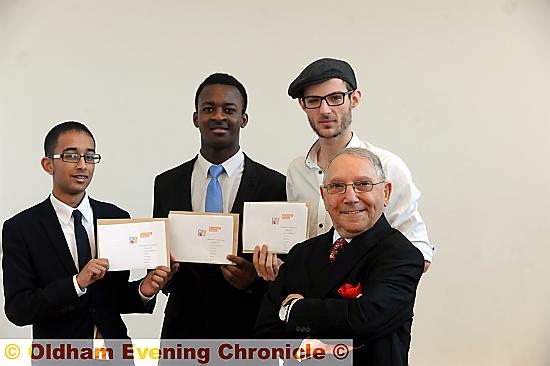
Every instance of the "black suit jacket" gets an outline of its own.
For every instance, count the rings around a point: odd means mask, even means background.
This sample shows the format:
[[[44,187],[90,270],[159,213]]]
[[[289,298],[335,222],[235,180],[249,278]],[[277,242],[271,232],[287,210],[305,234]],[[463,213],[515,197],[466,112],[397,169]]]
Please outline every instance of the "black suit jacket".
[[[230,285],[223,277],[219,265],[188,263],[182,263],[167,289],[170,293],[166,308],[161,338],[252,338],[252,330],[262,297],[267,288],[267,284],[259,278],[249,290],[239,290]],[[253,161],[245,155],[244,168],[239,188],[231,212],[242,214],[245,201],[286,201],[285,177],[279,173]],[[167,217],[170,210],[192,211],[191,194],[191,176],[196,158],[155,177],[153,217]],[[242,254],[241,232],[239,232],[238,255],[252,262],[251,254]]]
[[[6,315],[11,322],[19,326],[32,325],[34,339],[92,339],[94,323],[105,339],[128,339],[127,330],[120,314],[134,312],[152,312],[155,300],[151,300],[144,305],[138,291],[139,281],[128,282],[129,271],[107,272],[105,277],[89,286],[86,293],[82,297],[77,297],[72,278],[78,272],[69,250],[55,211],[49,197],[46,200],[18,214],[4,223],[2,234],[3,256],[2,260]],[[111,204],[97,201],[90,198],[94,219],[103,218],[129,218],[129,213]]]
[[[355,238],[340,250],[333,264],[328,260],[333,237],[333,230],[295,246],[290,252],[276,279],[272,284],[263,301],[255,328],[256,334],[261,337],[284,338],[353,338],[355,346],[362,345],[354,354],[354,364],[369,365],[407,365],[413,310],[417,286],[423,270],[423,256],[399,231],[391,228],[383,215],[371,229]],[[302,294],[305,298],[296,302],[291,309],[289,321],[285,323],[280,320],[278,314],[282,301],[291,293]],[[361,284],[362,296],[357,299],[344,299],[337,290],[346,283],[353,285]]]

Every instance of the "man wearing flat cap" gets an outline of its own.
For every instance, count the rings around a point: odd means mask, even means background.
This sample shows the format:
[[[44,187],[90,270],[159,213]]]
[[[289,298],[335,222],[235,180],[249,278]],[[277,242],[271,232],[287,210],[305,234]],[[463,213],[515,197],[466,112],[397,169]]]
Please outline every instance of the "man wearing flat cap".
[[[389,181],[393,184],[392,198],[384,212],[389,224],[403,233],[423,254],[425,261],[425,270],[429,268],[435,248],[430,244],[425,224],[418,210],[418,200],[421,194],[413,182],[410,171],[406,165],[397,155],[362,140],[351,130],[352,110],[358,106],[361,100],[361,92],[357,87],[357,80],[353,69],[346,61],[330,58],[322,58],[313,62],[304,69],[289,86],[288,95],[298,101],[318,139],[309,149],[306,155],[296,158],[289,166],[287,173],[287,196],[289,201],[310,201],[309,232],[311,237],[323,234],[333,226],[319,193],[319,186],[323,183],[324,173],[330,160],[336,153],[345,148],[366,148],[378,156]],[[255,264],[258,273],[265,279],[272,280],[276,277],[280,263],[274,254],[269,254],[266,246],[256,249]]]

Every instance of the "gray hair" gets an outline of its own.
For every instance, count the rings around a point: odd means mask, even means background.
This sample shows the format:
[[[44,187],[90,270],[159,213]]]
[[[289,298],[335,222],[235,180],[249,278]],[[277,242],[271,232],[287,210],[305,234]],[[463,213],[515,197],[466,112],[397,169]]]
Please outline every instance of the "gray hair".
[[[353,147],[351,148],[346,148],[340,151],[333,156],[329,163],[325,172],[329,169],[333,161],[338,157],[342,155],[350,155],[359,157],[367,159],[372,163],[376,171],[379,178],[385,181],[385,174],[380,160],[378,156],[369,150],[365,148],[357,148]],[[323,179],[323,184],[326,184],[326,173]]]

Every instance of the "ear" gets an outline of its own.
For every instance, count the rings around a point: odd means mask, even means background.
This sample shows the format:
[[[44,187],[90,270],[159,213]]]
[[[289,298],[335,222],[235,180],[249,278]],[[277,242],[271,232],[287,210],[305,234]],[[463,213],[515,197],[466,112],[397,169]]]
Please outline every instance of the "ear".
[[[193,116],[192,117],[194,126],[197,128],[199,127],[198,117],[198,113],[197,112],[193,112]]]
[[[324,200],[325,190],[322,184],[320,187],[320,194],[322,199]]]
[[[304,112],[306,112],[306,110],[303,100],[300,98],[298,98],[298,103]]]
[[[362,94],[360,90],[356,90],[352,93],[351,98],[351,107],[354,108],[358,106],[361,100],[362,96]]]
[[[389,205],[391,193],[392,191],[392,185],[391,181],[386,181],[384,184],[384,207],[386,207]]]
[[[41,160],[41,165],[44,171],[46,171],[49,175],[53,175],[54,171],[53,163],[53,159],[47,157],[43,157]]]
[[[240,127],[243,128],[247,125],[248,121],[248,115],[247,113],[243,113],[241,120],[241,124]]]

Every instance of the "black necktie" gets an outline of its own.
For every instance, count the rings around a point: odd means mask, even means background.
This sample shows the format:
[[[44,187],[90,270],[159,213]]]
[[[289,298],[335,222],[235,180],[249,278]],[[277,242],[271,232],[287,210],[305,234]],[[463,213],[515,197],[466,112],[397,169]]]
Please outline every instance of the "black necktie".
[[[77,247],[78,256],[79,272],[86,265],[91,258],[91,250],[88,236],[86,231],[82,223],[82,214],[78,209],[73,211],[74,224],[74,228]]]

